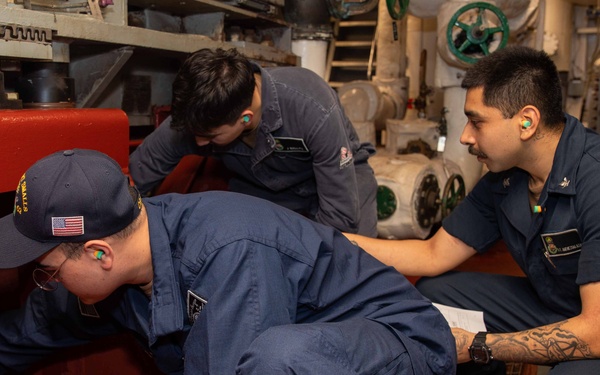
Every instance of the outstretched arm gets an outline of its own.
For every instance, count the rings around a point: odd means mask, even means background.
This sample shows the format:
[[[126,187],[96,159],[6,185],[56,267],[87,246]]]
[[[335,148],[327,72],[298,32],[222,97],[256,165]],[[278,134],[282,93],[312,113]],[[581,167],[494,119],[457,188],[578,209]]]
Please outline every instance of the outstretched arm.
[[[145,138],[142,144],[130,155],[129,164],[129,171],[134,182],[142,194],[151,192],[177,165],[185,155],[201,152],[194,142],[194,138],[185,133],[174,130],[170,128],[171,119],[169,116],[161,125]]]
[[[580,291],[582,299],[582,310],[581,314],[570,319],[520,332],[497,334],[488,334],[486,344],[491,348],[494,359],[503,361],[538,364],[550,364],[565,361],[600,358],[600,282],[582,285]],[[459,364],[470,360],[468,349],[473,340],[475,333],[454,328],[453,332],[456,342]]]
[[[344,233],[347,238],[355,242],[366,251],[385,264],[392,266],[405,276],[435,276],[454,268],[476,253],[474,249],[463,242],[447,233],[444,229],[440,228],[433,237],[427,240],[392,240],[371,238],[354,234]]]

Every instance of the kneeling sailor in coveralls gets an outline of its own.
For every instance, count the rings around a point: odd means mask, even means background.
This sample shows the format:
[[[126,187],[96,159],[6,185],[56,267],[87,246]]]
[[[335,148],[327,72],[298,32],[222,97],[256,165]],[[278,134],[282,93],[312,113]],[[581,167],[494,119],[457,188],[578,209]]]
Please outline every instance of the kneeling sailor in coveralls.
[[[55,153],[37,162],[22,177],[16,193],[14,213],[0,219],[0,268],[16,267],[33,261],[38,264],[33,276],[39,287],[31,293],[22,309],[0,315],[0,373],[25,370],[29,364],[61,348],[83,344],[97,337],[127,331],[135,335],[152,352],[159,368],[167,374],[452,374],[456,366],[455,342],[444,316],[398,272],[386,266],[347,240],[340,232],[265,200],[232,192],[210,192],[184,195],[170,194],[142,199],[115,161],[100,152],[78,149]]]

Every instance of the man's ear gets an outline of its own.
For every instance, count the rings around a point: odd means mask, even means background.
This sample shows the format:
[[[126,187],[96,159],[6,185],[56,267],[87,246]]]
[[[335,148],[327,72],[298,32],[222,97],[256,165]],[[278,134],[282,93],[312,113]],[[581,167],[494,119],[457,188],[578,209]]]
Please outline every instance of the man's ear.
[[[85,243],[84,248],[84,256],[88,257],[96,261],[100,262],[103,268],[108,269],[112,268],[112,263],[114,259],[114,252],[111,245],[105,241],[101,240],[90,240]]]
[[[521,140],[529,140],[535,135],[539,128],[541,118],[539,110],[535,106],[527,105],[515,116],[519,120],[519,124],[521,132]]]
[[[242,117],[242,123],[245,127],[249,127],[252,125],[252,121],[254,114],[252,110],[248,109],[246,109],[246,110],[242,112],[241,119]]]

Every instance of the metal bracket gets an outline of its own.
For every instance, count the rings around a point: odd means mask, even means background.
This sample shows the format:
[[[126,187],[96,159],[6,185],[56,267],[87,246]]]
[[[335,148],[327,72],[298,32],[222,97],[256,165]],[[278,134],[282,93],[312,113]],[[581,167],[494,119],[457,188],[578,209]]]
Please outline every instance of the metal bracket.
[[[90,9],[91,15],[95,18],[103,22],[103,18],[100,6],[98,2],[98,0],[88,0],[88,5]]]

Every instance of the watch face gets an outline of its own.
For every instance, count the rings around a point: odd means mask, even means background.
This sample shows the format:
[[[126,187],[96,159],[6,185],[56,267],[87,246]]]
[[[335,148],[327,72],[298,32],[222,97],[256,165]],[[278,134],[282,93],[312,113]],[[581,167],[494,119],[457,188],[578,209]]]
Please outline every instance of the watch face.
[[[493,358],[491,349],[485,344],[487,332],[480,332],[476,334],[472,344],[469,348],[469,353],[472,360],[476,363],[482,364],[486,364],[490,362]]]
[[[470,352],[472,360],[477,363],[488,363],[491,359],[491,357],[488,349],[480,346],[476,346],[478,347],[472,347]]]

